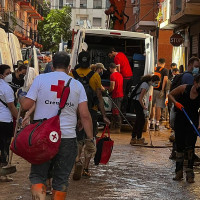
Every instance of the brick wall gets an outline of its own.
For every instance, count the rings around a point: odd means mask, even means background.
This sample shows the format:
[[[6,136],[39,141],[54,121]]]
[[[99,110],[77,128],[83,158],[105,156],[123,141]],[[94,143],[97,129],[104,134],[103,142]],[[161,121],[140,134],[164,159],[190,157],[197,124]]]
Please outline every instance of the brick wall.
[[[161,58],[165,58],[166,62],[166,67],[169,68],[171,63],[172,63],[172,51],[173,47],[170,43],[170,38],[173,33],[173,31],[171,30],[161,30],[159,31],[158,48],[158,59]]]

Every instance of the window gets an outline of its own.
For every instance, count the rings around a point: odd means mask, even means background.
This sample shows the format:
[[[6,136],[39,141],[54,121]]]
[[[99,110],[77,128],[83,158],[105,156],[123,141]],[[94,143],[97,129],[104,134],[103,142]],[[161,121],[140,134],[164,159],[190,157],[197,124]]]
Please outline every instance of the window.
[[[93,18],[93,27],[101,27],[101,20],[103,19],[99,18]]]
[[[66,0],[66,5],[72,7],[73,7],[73,0]]]
[[[111,5],[109,0],[106,0],[106,8],[109,8],[110,6]]]
[[[102,8],[102,0],[94,0],[93,3],[93,8],[100,9]]]
[[[83,26],[84,25],[84,21],[87,21],[87,17],[80,17],[80,25]]]
[[[59,0],[59,9],[63,8],[63,0]]]
[[[182,9],[182,0],[175,0],[174,4],[175,2],[174,12],[175,14],[179,13]]]
[[[80,8],[87,8],[87,0],[80,0]]]

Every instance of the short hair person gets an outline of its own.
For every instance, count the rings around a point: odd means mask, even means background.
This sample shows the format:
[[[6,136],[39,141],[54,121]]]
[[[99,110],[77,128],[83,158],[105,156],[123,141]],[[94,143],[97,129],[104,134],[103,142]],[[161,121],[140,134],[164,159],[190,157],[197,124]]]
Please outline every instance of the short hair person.
[[[39,198],[41,200],[45,200],[46,196],[46,181],[48,177],[48,172],[51,162],[53,165],[53,179],[52,183],[53,191],[52,200],[65,200],[67,194],[68,182],[69,176],[73,167],[77,153],[76,133],[75,129],[77,121],[77,112],[79,112],[80,118],[87,136],[91,154],[95,154],[95,146],[93,142],[92,121],[91,116],[88,110],[86,93],[81,83],[74,79],[72,79],[70,83],[70,92],[68,100],[68,103],[62,111],[60,116],[61,138],[61,142],[58,154],[52,160],[39,165],[32,165],[29,178],[32,184],[31,189],[33,199]],[[29,110],[35,104],[34,120],[37,121],[46,118],[48,119],[56,115],[58,111],[58,106],[57,102],[59,103],[61,97],[61,93],[64,87],[71,77],[67,75],[69,68],[70,56],[65,52],[58,52],[53,57],[53,73],[41,74],[35,78],[26,97],[22,97],[20,100],[23,110]],[[55,103],[48,103],[53,102]]]

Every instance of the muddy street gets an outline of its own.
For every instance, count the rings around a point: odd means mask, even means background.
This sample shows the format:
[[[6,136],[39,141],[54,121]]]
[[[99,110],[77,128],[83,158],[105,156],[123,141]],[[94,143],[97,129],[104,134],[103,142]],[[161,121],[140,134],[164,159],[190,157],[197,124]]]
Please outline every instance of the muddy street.
[[[112,134],[112,138],[115,142],[113,152],[110,161],[107,165],[98,165],[100,166],[91,165],[91,171],[92,177],[89,179],[82,179],[79,181],[74,181],[70,177],[70,186],[68,192],[68,200],[110,200],[108,199],[117,200],[119,199],[124,200],[145,200],[149,199],[158,200],[175,200],[194,200],[200,198],[200,167],[195,165],[195,183],[191,184],[186,183],[185,178],[180,182],[174,182],[172,179],[174,175],[175,163],[169,157],[171,150],[171,143],[168,142],[168,138],[170,134],[168,130],[163,129],[158,132],[151,131],[152,141],[154,146],[167,147],[165,148],[147,148],[149,147],[132,146],[129,144],[130,140],[130,133]],[[0,200],[31,200],[30,189],[30,183],[28,179],[30,164],[15,155],[13,163],[17,165],[17,172],[11,176],[14,178],[13,182],[4,183],[0,183],[1,192],[0,195]],[[149,143],[148,146],[150,147],[150,138],[148,132],[144,134],[145,138]],[[200,154],[199,149],[197,147],[196,151],[199,156]],[[50,195],[46,198],[50,200]],[[197,144],[199,147],[199,138]]]

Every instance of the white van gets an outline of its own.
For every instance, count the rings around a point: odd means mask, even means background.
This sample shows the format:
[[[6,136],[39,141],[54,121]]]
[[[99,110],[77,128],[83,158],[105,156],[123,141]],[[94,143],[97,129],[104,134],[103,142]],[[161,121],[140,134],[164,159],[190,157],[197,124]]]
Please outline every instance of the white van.
[[[11,67],[11,71],[13,71],[13,66],[11,54],[8,38],[8,37],[5,31],[1,28],[0,29],[0,64],[6,64],[10,66]]]
[[[135,86],[140,80],[141,76],[148,74],[152,74],[154,70],[154,56],[153,41],[153,37],[148,34],[133,32],[115,30],[103,29],[82,29],[78,31],[78,32],[74,40],[74,44],[72,50],[70,64],[72,70],[78,62],[78,53],[81,52],[84,47],[85,43],[86,43],[88,47],[87,50],[90,54],[91,58],[91,64],[99,62],[103,63],[106,68],[108,69],[110,63],[114,61],[108,57],[108,52],[111,47],[115,47],[116,51],[125,53],[130,63],[133,73],[133,81]],[[105,87],[107,81],[109,85],[109,69],[104,74],[102,78],[102,83]],[[111,103],[108,98],[104,97],[103,96],[105,104],[105,108],[107,112],[111,111]],[[147,96],[146,103],[147,107],[149,105],[150,110],[151,101],[152,87]],[[136,115],[130,114],[130,119],[131,118]],[[127,112],[126,116],[129,115]]]

